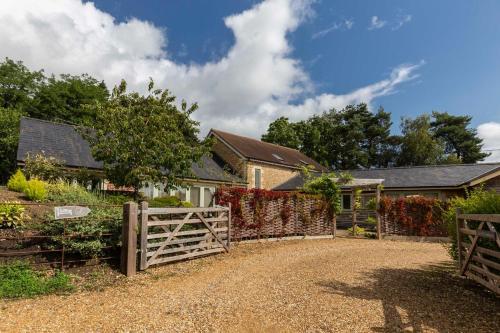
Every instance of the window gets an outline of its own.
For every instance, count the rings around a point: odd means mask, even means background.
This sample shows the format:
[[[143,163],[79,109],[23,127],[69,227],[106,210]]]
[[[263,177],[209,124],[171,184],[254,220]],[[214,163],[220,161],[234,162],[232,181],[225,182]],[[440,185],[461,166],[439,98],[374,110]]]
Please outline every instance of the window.
[[[204,188],[204,192],[203,193],[204,197],[203,204],[204,202],[204,207],[210,207],[214,205],[214,195],[215,189],[213,188]]]
[[[349,194],[345,194],[343,195],[342,196],[342,209],[346,210],[350,210],[352,209],[351,204],[351,195]]]
[[[261,169],[257,169],[257,167],[254,171],[254,187],[260,189],[261,187]]]
[[[190,190],[190,203],[195,207],[200,207],[200,195],[201,191],[200,187],[191,187]]]
[[[274,154],[272,154],[274,158],[278,159],[279,161],[283,161],[284,159],[280,156],[276,154],[272,153]]]
[[[179,187],[173,191],[172,195],[176,197],[180,200],[182,201],[186,201],[186,188]]]

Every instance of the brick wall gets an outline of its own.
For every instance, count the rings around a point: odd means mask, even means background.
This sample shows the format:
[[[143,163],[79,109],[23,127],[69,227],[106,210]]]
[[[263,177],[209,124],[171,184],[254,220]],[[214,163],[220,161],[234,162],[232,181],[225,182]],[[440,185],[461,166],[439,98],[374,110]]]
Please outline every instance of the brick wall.
[[[298,170],[293,169],[284,167],[270,165],[265,163],[247,162],[247,172],[248,178],[247,180],[249,188],[255,188],[255,169],[258,168],[261,170],[261,188],[270,190],[292,178],[298,174]]]

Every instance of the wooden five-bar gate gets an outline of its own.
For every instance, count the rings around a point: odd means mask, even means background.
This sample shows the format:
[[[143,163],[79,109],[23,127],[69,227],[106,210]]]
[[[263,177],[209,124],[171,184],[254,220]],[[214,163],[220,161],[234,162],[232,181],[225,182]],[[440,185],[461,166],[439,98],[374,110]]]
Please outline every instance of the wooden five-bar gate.
[[[457,247],[459,260],[460,274],[469,278],[481,284],[496,293],[500,295],[500,214],[462,214],[457,210]]]
[[[127,203],[124,208],[124,213],[122,259],[122,272],[129,276],[135,274],[136,268],[136,253],[140,252],[139,259],[139,269],[143,270],[153,265],[167,263],[180,260],[194,258],[206,255],[229,251],[230,243],[231,213],[230,207],[184,208],[149,208],[147,202],[142,202],[138,208],[136,203]],[[139,231],[139,252],[137,249],[137,231]]]

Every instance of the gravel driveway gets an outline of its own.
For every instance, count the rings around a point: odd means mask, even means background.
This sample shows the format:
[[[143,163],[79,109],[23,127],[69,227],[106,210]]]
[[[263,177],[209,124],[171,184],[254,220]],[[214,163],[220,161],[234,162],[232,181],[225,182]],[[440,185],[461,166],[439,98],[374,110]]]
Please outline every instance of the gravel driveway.
[[[452,264],[441,244],[383,241],[340,238],[336,240],[308,240],[261,244],[242,244],[233,247],[231,253],[152,269],[104,290],[63,296],[49,296],[27,300],[0,302],[0,332],[32,331],[37,332],[78,332],[83,331],[106,332],[189,332],[198,331],[219,332],[382,332],[500,332],[500,299],[469,282],[454,276]]]

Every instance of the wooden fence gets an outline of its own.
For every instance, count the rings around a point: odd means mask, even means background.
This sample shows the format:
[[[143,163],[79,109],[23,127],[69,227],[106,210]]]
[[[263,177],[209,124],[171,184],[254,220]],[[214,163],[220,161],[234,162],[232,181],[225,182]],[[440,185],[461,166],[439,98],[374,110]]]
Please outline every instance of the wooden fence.
[[[143,270],[153,265],[166,263],[229,251],[230,243],[231,211],[229,207],[187,208],[149,208],[147,202],[142,202],[139,210],[136,203],[126,203],[125,208],[126,216],[123,233],[122,271],[129,276],[135,273],[136,266],[135,245],[137,241],[137,229],[140,233],[140,254],[139,269]]]
[[[459,255],[459,259],[460,275],[465,276],[481,284],[487,288],[500,295],[500,214],[461,214],[457,210],[457,247]]]

